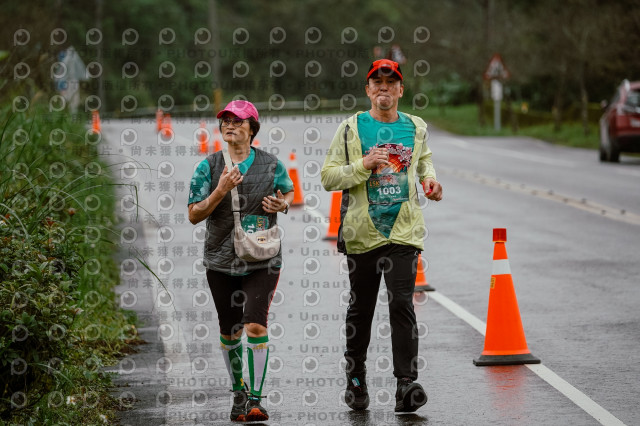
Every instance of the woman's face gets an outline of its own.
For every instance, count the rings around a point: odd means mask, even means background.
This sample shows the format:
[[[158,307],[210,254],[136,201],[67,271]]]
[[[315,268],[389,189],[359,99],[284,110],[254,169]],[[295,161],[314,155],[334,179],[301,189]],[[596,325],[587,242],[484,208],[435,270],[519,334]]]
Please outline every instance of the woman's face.
[[[245,144],[249,145],[253,134],[252,130],[250,129],[249,120],[247,119],[242,120],[241,125],[239,118],[233,114],[229,113],[222,116],[223,121],[221,131],[223,140],[231,144],[236,144],[240,145]]]

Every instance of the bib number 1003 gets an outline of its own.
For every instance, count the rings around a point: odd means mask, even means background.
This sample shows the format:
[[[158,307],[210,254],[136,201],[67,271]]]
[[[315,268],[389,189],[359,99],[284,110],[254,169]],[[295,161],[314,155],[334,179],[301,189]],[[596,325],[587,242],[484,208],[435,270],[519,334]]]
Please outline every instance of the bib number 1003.
[[[400,195],[402,191],[401,190],[398,186],[386,186],[377,188],[378,195]]]

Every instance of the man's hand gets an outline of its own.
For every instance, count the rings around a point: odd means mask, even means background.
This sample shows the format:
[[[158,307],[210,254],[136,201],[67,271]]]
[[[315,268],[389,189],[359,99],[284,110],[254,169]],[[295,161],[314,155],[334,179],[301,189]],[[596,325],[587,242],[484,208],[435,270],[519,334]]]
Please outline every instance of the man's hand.
[[[239,170],[237,164],[228,172],[227,166],[225,166],[221,175],[218,182],[217,189],[225,194],[230,191],[241,183],[243,179],[243,177]]]
[[[387,165],[390,163],[388,162],[389,156],[387,148],[373,148],[368,155],[363,158],[363,163],[364,167],[368,170],[373,170],[380,165]]]
[[[422,183],[425,195],[428,199],[436,201],[440,201],[442,198],[442,188],[441,184],[434,179],[430,178],[426,178]]]

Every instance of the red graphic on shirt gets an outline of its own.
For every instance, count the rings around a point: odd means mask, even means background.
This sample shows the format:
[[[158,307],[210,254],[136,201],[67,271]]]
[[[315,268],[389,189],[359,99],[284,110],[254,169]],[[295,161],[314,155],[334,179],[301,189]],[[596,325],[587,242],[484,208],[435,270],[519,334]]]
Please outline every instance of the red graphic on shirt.
[[[388,165],[379,165],[376,169],[372,170],[372,173],[377,174],[384,174],[406,172],[411,165],[412,149],[411,147],[406,147],[401,144],[389,143],[377,145],[367,150],[364,156],[368,155],[374,148],[383,148],[387,149],[389,156]]]

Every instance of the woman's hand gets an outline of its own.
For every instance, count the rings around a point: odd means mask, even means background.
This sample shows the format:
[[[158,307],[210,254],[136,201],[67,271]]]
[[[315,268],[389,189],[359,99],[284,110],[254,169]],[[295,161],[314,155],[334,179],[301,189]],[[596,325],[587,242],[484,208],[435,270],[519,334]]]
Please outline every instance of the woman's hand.
[[[277,197],[271,196],[264,197],[262,203],[264,212],[271,213],[282,212],[287,208],[287,203],[284,196],[280,190],[278,190],[276,196]]]
[[[238,186],[243,180],[243,176],[240,172],[237,165],[228,172],[227,166],[225,166],[221,175],[218,182],[217,189],[225,194],[233,189],[233,188]]]

